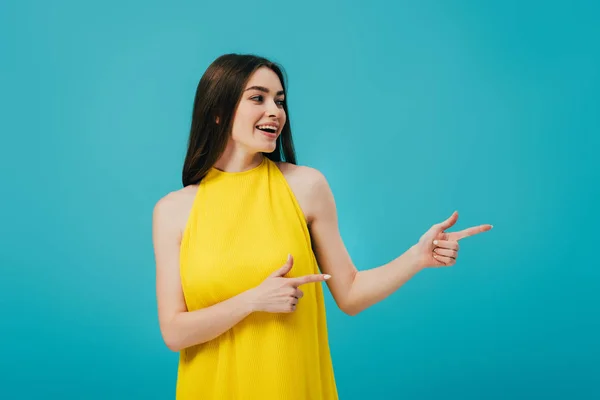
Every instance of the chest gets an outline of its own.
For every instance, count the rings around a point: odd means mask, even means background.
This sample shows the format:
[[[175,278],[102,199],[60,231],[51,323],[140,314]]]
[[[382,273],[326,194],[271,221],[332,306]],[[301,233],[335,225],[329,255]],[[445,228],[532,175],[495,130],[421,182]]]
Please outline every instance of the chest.
[[[316,269],[306,222],[308,217],[304,214],[310,208],[310,199],[307,206],[307,194],[301,181],[294,179],[285,182],[277,177],[241,187],[234,197],[226,190],[212,190],[204,186],[190,218],[188,228],[182,242],[181,261],[182,282],[188,307],[194,308],[214,304],[258,285],[272,272],[283,265],[288,254],[294,254],[294,266],[290,276],[299,276],[315,273]]]

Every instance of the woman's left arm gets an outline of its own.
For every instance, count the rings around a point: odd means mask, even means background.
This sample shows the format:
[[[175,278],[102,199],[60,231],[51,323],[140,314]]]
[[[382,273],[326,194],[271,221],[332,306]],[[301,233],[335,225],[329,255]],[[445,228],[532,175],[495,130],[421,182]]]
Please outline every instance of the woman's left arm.
[[[321,271],[332,276],[327,284],[339,308],[348,315],[355,315],[391,295],[421,270],[427,267],[446,266],[455,265],[458,249],[458,240],[491,229],[492,225],[481,225],[458,232],[448,233],[444,231],[453,225],[459,216],[456,212],[444,222],[434,225],[420,238],[418,242],[401,255],[388,263],[370,270],[358,271],[353,263],[340,235],[335,200],[325,176],[317,170],[313,170],[311,189],[311,206],[310,229],[314,252]]]

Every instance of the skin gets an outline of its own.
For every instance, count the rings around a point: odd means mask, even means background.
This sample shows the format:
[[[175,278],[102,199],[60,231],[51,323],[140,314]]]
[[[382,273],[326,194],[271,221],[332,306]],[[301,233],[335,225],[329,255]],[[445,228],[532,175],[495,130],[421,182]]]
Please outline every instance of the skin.
[[[424,268],[452,266],[457,261],[460,240],[492,229],[488,223],[456,232],[446,232],[459,219],[456,211],[446,220],[434,225],[407,251],[388,263],[369,270],[357,271],[340,235],[335,202],[331,189],[324,175],[314,168],[281,162],[277,164],[286,179],[306,217],[316,257],[322,273],[295,278],[284,278],[285,274],[293,267],[293,255],[289,256],[285,264],[258,286],[213,306],[189,312],[186,307],[181,287],[179,271],[179,246],[198,186],[191,185],[166,195],[156,203],[153,213],[153,236],[156,264],[156,285],[160,330],[166,345],[174,351],[211,340],[228,330],[253,312],[294,312],[297,304],[303,298],[302,285],[326,281],[338,307],[349,315],[355,315],[389,296]],[[284,99],[281,84],[276,74],[263,66],[251,76],[246,89],[258,86],[268,90],[251,89],[244,91],[235,115],[232,134],[224,153],[216,163],[215,168],[229,172],[240,172],[256,167],[262,160],[262,153],[275,151],[276,137],[267,136],[254,127],[264,123],[278,123],[277,137],[287,120],[281,103]]]

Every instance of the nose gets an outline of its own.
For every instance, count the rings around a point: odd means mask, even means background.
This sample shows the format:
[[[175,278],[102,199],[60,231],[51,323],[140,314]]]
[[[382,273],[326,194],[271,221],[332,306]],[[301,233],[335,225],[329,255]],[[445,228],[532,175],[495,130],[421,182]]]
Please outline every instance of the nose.
[[[274,117],[279,118],[280,116],[281,111],[282,111],[277,104],[273,101],[274,102],[269,102],[269,106],[267,108],[266,113],[268,116],[269,117]]]

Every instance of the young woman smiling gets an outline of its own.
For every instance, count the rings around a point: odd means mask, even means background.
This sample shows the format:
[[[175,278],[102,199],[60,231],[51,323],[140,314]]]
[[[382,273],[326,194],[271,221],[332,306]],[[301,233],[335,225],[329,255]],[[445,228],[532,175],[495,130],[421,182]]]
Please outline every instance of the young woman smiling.
[[[326,281],[336,303],[346,314],[354,315],[389,296],[419,271],[428,267],[451,266],[456,262],[460,239],[491,229],[491,225],[482,225],[452,233],[445,232],[458,220],[456,212],[447,220],[433,226],[407,251],[387,264],[365,271],[356,270],[340,236],[334,199],[325,177],[316,169],[296,164],[282,68],[266,59],[251,55],[227,54],[216,59],[208,68],[199,82],[194,103],[188,147],[182,174],[183,188],[167,194],[156,203],[153,215],[153,238],[156,262],[156,286],[160,329],[166,345],[172,350],[180,352],[176,393],[177,399],[264,399],[307,400],[338,399],[328,340],[322,282]]]

